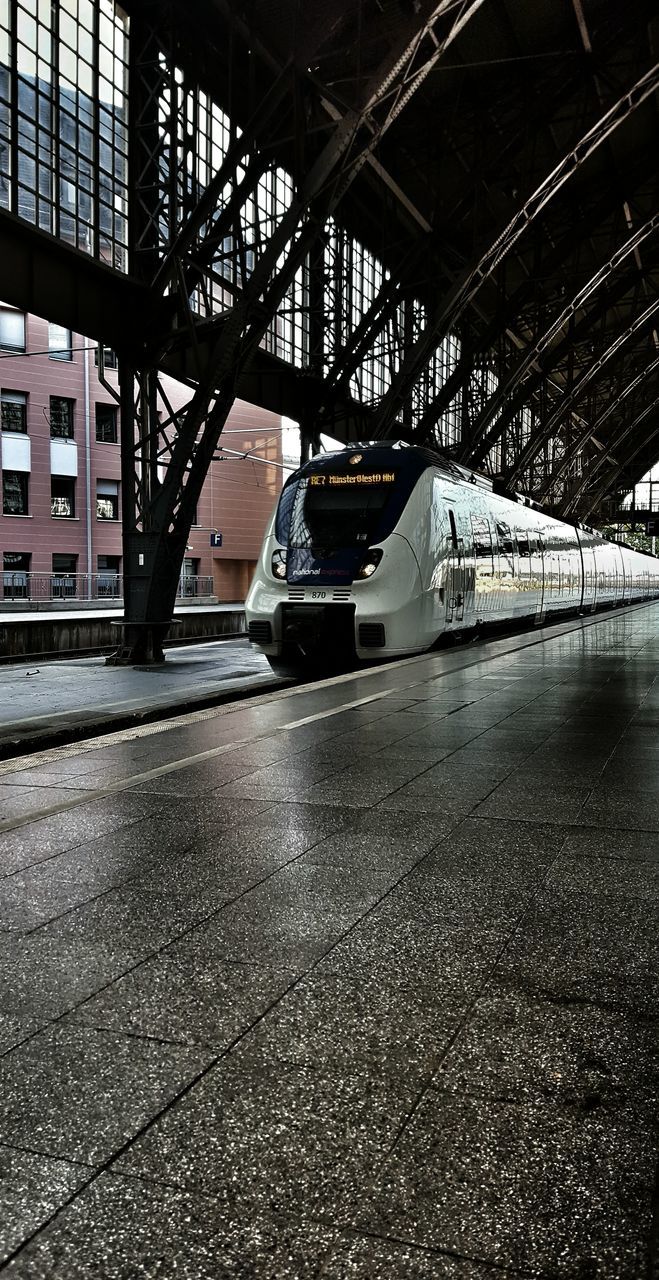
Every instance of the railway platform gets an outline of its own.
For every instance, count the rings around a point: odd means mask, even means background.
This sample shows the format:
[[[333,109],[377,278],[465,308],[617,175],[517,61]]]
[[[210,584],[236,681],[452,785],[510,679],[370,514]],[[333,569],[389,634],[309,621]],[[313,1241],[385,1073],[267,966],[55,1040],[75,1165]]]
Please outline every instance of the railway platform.
[[[104,656],[36,660],[0,666],[0,756],[10,756],[19,751],[102,732],[111,727],[127,727],[157,716],[186,711],[241,695],[280,688],[289,682],[276,678],[263,655],[244,638],[168,648],[165,664],[147,667],[107,667]]]
[[[649,604],[192,712],[0,763],[0,1207],[0,1254],[9,1276],[26,1280],[223,1279],[321,1280],[655,1280],[657,1269],[656,1167],[659,790],[659,604]]]

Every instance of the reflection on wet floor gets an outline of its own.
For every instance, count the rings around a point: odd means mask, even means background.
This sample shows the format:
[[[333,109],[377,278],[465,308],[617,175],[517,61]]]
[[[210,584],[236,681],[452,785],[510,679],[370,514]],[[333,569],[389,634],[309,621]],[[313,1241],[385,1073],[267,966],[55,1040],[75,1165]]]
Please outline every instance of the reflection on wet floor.
[[[659,604],[575,626],[397,664],[355,677],[15,760],[0,765],[0,1071],[1,1248],[13,1274],[27,1279],[174,1275],[201,1280],[230,1276],[480,1280],[524,1276],[637,1280],[649,1273],[656,1105],[657,866],[659,847]]]

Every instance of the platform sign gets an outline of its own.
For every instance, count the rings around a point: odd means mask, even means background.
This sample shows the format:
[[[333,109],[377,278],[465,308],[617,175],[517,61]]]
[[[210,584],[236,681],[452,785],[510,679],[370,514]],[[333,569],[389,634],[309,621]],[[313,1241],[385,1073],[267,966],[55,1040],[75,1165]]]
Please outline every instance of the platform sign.
[[[222,532],[215,531],[210,533],[210,544],[211,548],[215,548],[222,547],[223,536]]]

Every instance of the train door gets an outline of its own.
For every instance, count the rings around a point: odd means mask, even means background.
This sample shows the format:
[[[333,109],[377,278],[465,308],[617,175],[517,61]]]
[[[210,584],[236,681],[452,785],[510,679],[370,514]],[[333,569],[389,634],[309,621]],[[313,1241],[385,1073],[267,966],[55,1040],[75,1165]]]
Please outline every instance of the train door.
[[[540,621],[544,619],[545,613],[546,581],[546,566],[544,542],[542,533],[539,530],[536,535],[537,541],[537,551],[536,574],[538,583],[536,613],[536,619]]]
[[[532,551],[528,529],[515,529],[515,537],[517,546],[518,564],[518,578],[519,604],[518,611],[520,615],[524,616],[533,611],[532,604],[532,568],[531,559]]]
[[[449,508],[448,512],[450,528],[447,552],[447,584],[446,607],[446,622],[453,622],[462,621],[464,617],[466,582],[464,547],[464,540],[458,536],[454,511]]]

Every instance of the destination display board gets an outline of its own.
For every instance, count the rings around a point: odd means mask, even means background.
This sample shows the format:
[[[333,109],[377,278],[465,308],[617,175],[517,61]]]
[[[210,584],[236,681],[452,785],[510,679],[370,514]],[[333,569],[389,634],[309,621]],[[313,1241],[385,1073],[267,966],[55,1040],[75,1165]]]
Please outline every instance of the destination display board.
[[[311,474],[308,481],[310,487],[334,487],[338,486],[365,487],[387,484],[393,484],[397,478],[394,472],[386,471],[382,472],[359,472],[346,474],[324,473]]]

